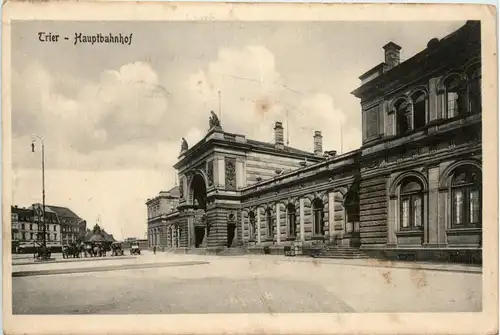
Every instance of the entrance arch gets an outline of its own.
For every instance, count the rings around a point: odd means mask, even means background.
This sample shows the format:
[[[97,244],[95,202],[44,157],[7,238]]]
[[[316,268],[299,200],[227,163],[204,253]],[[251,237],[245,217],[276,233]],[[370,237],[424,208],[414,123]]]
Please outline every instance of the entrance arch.
[[[203,242],[207,234],[206,229],[207,229],[207,225],[205,221],[206,205],[206,186],[205,179],[202,174],[196,173],[193,178],[190,184],[190,200],[192,201],[193,209],[195,210],[194,223],[194,239],[195,247],[198,248]]]

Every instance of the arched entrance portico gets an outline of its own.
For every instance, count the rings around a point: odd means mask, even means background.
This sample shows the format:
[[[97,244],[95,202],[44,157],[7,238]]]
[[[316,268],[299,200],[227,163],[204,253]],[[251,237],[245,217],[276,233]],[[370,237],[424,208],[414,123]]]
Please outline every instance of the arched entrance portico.
[[[194,219],[194,244],[196,248],[200,247],[202,245],[207,234],[207,227],[205,218],[206,208],[206,186],[204,177],[200,173],[196,173],[193,178],[190,185],[190,194],[192,201],[193,208],[195,212]]]

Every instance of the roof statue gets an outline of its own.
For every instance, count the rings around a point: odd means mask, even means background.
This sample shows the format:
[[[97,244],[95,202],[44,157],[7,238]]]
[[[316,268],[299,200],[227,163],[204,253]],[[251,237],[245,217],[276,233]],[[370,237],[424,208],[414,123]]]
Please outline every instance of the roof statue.
[[[182,138],[181,147],[181,152],[188,150],[189,147],[187,142],[185,138]]]
[[[209,125],[210,129],[214,127],[219,127],[221,126],[220,121],[216,114],[215,115],[214,111],[211,111],[211,116],[209,120]]]

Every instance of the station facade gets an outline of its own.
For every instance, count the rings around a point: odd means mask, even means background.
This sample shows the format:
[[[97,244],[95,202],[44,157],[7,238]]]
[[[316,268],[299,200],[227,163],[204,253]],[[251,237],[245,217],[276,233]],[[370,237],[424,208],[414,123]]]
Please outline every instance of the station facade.
[[[391,257],[396,254],[412,253],[418,258],[448,258],[453,253],[467,251],[480,258],[482,241],[482,192],[481,45],[480,22],[470,21],[455,32],[441,39],[431,39],[426,48],[408,60],[400,62],[400,46],[392,42],[384,46],[384,61],[361,76],[361,86],[351,93],[360,100],[362,117],[362,147],[339,156],[335,151],[323,152],[321,131],[311,134],[313,153],[284,146],[282,124],[276,121],[274,144],[247,139],[244,135],[225,132],[215,114],[210,117],[208,134],[190,149],[183,139],[179,161],[175,164],[179,178],[178,205],[174,211],[162,215],[162,247],[180,250],[199,248],[215,251],[236,247],[260,253],[265,249],[281,254],[286,246],[299,244],[304,251],[315,252],[327,245],[341,245],[362,250],[370,255]]]

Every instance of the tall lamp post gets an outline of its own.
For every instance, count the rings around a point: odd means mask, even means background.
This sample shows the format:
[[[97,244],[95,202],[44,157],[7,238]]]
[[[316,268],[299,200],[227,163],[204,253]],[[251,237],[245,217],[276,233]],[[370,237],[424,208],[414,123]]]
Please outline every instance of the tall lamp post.
[[[41,144],[41,156],[42,162],[41,160],[42,176],[42,219],[43,225],[42,223],[43,231],[42,246],[46,248],[46,227],[45,206],[45,183],[44,162],[44,141],[42,136],[36,135],[32,135],[31,138],[32,144],[31,142],[32,152],[35,152],[35,144],[37,140],[40,140]]]

